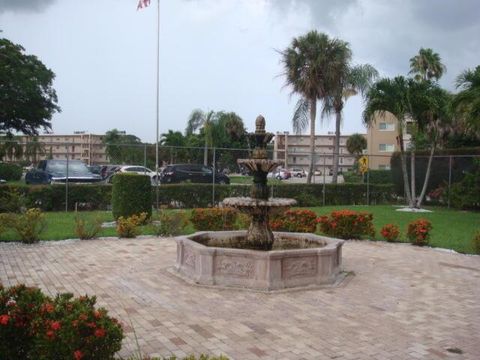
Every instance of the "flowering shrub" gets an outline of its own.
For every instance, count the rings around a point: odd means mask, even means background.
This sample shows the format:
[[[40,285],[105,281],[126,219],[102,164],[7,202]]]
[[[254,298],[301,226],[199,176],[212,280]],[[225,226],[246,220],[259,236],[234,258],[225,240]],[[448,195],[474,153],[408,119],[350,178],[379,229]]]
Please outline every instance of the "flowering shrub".
[[[151,227],[153,231],[156,236],[168,236],[177,235],[181,233],[183,229],[187,226],[188,220],[184,212],[168,212],[162,211],[152,222]]]
[[[16,215],[12,225],[13,228],[20,238],[23,243],[31,244],[39,241],[40,234],[45,230],[47,224],[45,218],[40,209],[36,208],[32,208],[27,210],[24,214]]]
[[[190,220],[194,226],[196,230],[202,231],[211,230],[215,231],[222,230],[233,230],[235,226],[237,214],[236,210],[232,208],[198,208],[192,210]]]
[[[473,247],[475,253],[480,254],[480,231],[478,231],[475,235],[472,241],[473,243]]]
[[[328,216],[322,216],[317,220],[320,225],[321,231],[327,235],[343,239],[359,239],[363,236],[374,236],[375,232],[373,224],[373,216],[371,213],[359,212],[348,210],[340,210],[338,211],[333,211],[328,218]]]
[[[102,222],[99,218],[92,220],[88,220],[87,218],[77,215],[75,218],[75,233],[80,239],[85,240],[97,238],[98,235],[101,230]]]
[[[270,227],[273,231],[284,231],[293,232],[312,233],[316,231],[317,223],[317,217],[314,211],[308,210],[303,210],[299,209],[297,210],[288,210],[283,213],[277,216],[272,217],[269,223]]]
[[[399,228],[397,225],[391,224],[385,224],[387,225],[383,226],[380,232],[384,239],[389,242],[394,242],[399,239],[398,238],[400,234]]]
[[[407,233],[407,237],[414,245],[423,246],[428,244],[429,239],[430,235],[430,231],[432,230],[432,224],[427,220],[422,218],[413,221],[408,224]]]
[[[0,287],[0,353],[7,359],[113,359],[114,354],[120,350],[123,337],[123,331],[117,320],[108,316],[104,308],[95,309],[96,298],[87,296],[75,298],[70,294],[61,294],[54,298],[47,297],[38,289],[19,285],[9,288]]]
[[[116,230],[119,237],[122,238],[135,238],[139,233],[139,226],[145,223],[146,219],[147,219],[148,215],[147,213],[142,213],[138,215],[133,215],[129,217],[125,218],[121,216],[118,218]]]

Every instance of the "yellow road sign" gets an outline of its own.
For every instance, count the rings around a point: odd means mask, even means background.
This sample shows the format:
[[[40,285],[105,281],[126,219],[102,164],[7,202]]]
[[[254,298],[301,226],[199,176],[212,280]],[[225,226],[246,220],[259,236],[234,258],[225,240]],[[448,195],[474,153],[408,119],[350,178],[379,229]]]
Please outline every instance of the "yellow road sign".
[[[368,171],[368,157],[364,156],[363,156],[359,158],[359,169],[362,174],[363,174]]]

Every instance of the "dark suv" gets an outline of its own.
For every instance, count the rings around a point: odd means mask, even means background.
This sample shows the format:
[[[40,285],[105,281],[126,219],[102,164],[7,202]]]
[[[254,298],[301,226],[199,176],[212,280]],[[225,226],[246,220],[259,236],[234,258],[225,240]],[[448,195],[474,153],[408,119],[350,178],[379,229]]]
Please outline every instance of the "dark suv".
[[[85,183],[89,183],[98,182],[102,180],[101,176],[97,174],[93,174],[83,162],[79,160],[69,160],[67,169],[67,160],[41,160],[37,167],[29,171],[25,176],[25,182],[28,184],[47,184],[59,182],[65,183],[68,176],[68,182]]]
[[[160,176],[160,180],[161,184],[177,183],[181,182],[204,183],[213,183],[213,176],[214,172],[212,167],[198,164],[176,164],[174,165],[169,165],[165,167]],[[230,184],[230,180],[228,176],[218,172],[215,172],[215,183],[222,184]]]

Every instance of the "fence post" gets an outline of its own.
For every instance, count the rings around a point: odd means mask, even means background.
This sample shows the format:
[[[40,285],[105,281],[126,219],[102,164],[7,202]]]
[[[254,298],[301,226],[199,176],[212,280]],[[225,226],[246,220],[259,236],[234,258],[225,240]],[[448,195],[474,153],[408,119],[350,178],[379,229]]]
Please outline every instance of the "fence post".
[[[217,148],[213,147],[213,159],[212,164],[213,168],[212,181],[212,206],[216,205],[215,204],[215,187],[216,169],[216,149]]]
[[[370,191],[369,186],[370,186],[369,179],[370,161],[369,155],[367,155],[367,200],[367,207],[370,204],[369,199],[370,195]]]
[[[449,156],[449,169],[448,186],[448,194],[447,207],[450,208],[450,196],[451,190],[452,166],[452,156]]]
[[[144,144],[144,168],[148,167],[147,166],[147,160],[146,162],[147,154],[147,144]]]
[[[325,171],[326,161],[326,157],[324,154],[323,159],[323,189],[322,193],[323,197],[322,202],[324,207],[326,203],[326,180],[325,175],[326,169]]]
[[[66,155],[67,159],[66,164],[66,172],[65,191],[65,212],[68,212],[68,191],[69,169],[69,145],[67,142],[66,147]]]

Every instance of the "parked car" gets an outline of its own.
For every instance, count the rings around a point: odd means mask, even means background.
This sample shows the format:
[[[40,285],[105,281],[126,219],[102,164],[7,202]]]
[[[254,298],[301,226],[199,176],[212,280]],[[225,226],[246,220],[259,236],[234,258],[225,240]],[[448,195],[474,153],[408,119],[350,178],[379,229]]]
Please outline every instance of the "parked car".
[[[119,166],[115,171],[115,173],[134,173],[142,175],[146,175],[150,177],[151,179],[152,185],[154,185],[157,183],[156,178],[157,180],[157,176],[156,172],[151,170],[151,169],[141,166],[137,166],[123,165],[124,166]],[[160,176],[160,172],[159,170],[159,174]]]
[[[100,174],[103,179],[106,179],[118,170],[118,168],[122,165],[104,165],[101,169]]]
[[[268,174],[267,177],[274,178],[280,180],[285,180],[291,178],[292,175],[291,172],[286,169],[277,169],[273,172]]]
[[[214,173],[212,167],[199,164],[176,164],[172,165],[169,165],[165,167],[160,175],[160,183],[164,184],[185,182],[200,183],[212,183],[215,178],[215,183],[222,184],[230,184],[230,179],[228,176],[217,171]]]
[[[88,168],[93,174],[97,174],[100,175],[101,173],[102,166],[98,165],[89,165]]]
[[[2,184],[6,183],[6,180],[0,178],[0,184]]]
[[[308,176],[305,170],[301,168],[294,168],[291,170],[292,176],[300,178]]]
[[[83,183],[91,183],[98,182],[102,180],[101,176],[97,174],[93,174],[83,162],[79,160],[53,160],[43,160],[38,163],[37,167],[29,171],[25,176],[25,182],[28,184],[40,184],[61,183],[65,183],[68,177],[68,182]]]

